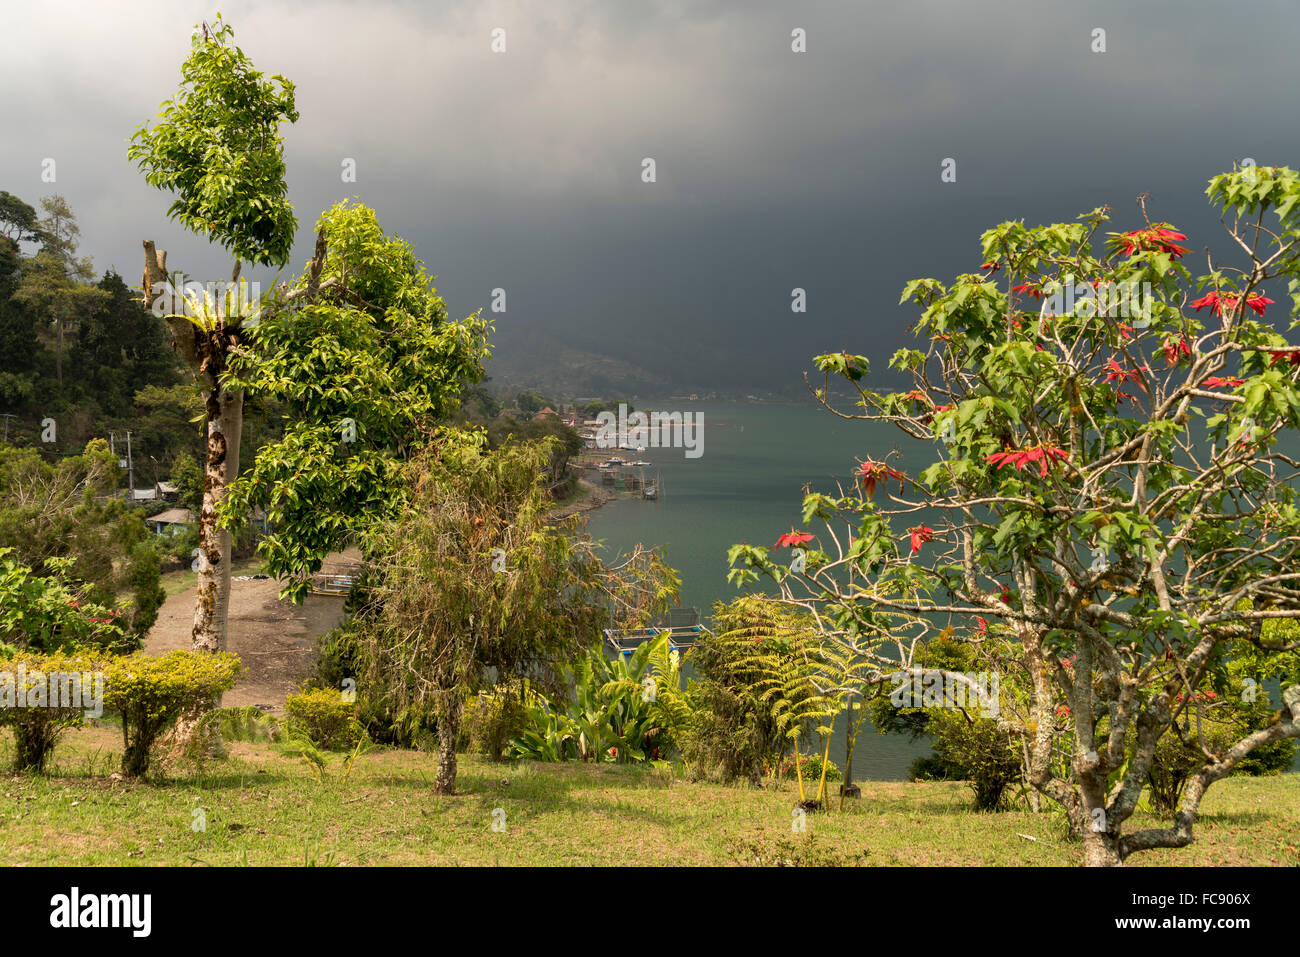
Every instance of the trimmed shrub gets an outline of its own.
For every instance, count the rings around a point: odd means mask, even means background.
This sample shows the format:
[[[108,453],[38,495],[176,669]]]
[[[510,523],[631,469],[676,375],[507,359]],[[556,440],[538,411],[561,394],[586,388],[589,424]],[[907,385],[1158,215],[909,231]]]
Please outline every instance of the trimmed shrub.
[[[109,660],[105,665],[105,705],[121,716],[124,745],[122,774],[132,777],[144,775],[148,771],[151,749],[158,738],[181,714],[199,712],[221,693],[233,687],[243,669],[239,659],[232,654],[178,651],[159,656],[138,653]]]
[[[357,707],[355,701],[344,697],[341,691],[321,689],[312,689],[289,696],[286,701],[286,710],[291,725],[321,747],[333,750],[352,750],[364,738],[364,731],[357,718]]]
[[[93,655],[70,652],[44,654],[25,652],[0,662],[0,725],[12,727],[16,746],[15,770],[42,772],[58,739],[69,728],[82,724],[86,710],[96,710],[96,684],[101,695],[103,688],[99,663]]]

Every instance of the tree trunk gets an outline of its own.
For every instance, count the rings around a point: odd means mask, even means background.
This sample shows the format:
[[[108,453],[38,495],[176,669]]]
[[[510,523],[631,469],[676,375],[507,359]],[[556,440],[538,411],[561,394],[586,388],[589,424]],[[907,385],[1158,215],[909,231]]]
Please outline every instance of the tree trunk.
[[[56,375],[57,383],[61,389],[63,385],[62,368],[62,362],[64,338],[64,317],[61,315],[56,318],[57,339],[56,358]]]
[[[218,652],[226,649],[232,542],[231,534],[218,528],[216,510],[230,482],[237,478],[242,425],[243,393],[224,389],[222,380],[230,351],[237,343],[238,329],[219,320],[203,329],[183,317],[184,303],[175,290],[167,293],[166,253],[144,240],[145,266],[142,281],[145,309],[151,309],[158,298],[166,295],[164,314],[173,337],[173,346],[203,390],[207,427],[206,454],[197,561],[197,600],[190,642],[193,651]],[[205,705],[181,716],[169,738],[183,749],[200,747],[212,756],[222,756],[224,749],[219,735],[213,729],[204,743],[191,740],[203,711],[220,706],[220,695]],[[236,262],[232,283],[240,271]]]
[[[1086,827],[1083,834],[1084,852],[1084,865],[1090,867],[1107,867],[1120,866],[1122,862],[1118,845],[1118,839],[1106,832],[1093,832]]]
[[[459,715],[444,714],[439,717],[437,730],[439,747],[438,754],[438,766],[433,786],[434,793],[442,795],[453,795],[457,770],[456,746],[459,727]]]
[[[205,392],[208,432],[202,508],[199,522],[198,597],[192,630],[192,650],[213,652],[224,651],[227,643],[227,621],[231,576],[232,538],[230,533],[218,527],[216,509],[225,495],[228,484],[238,476],[243,403],[243,393],[226,391],[219,387]]]

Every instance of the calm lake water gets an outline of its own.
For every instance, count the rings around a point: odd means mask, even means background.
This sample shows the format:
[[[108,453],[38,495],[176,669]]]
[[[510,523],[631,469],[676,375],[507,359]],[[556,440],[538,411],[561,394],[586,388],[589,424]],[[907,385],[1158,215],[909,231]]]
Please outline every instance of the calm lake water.
[[[810,484],[815,491],[834,492],[837,481],[849,487],[858,458],[878,458],[907,439],[897,430],[871,423],[844,421],[810,401],[802,405],[737,404],[645,401],[640,407],[702,414],[704,441],[700,458],[686,459],[683,449],[649,449],[640,454],[662,478],[662,494],[657,502],[622,497],[589,514],[589,531],[615,554],[638,542],[665,547],[668,561],[682,576],[682,605],[698,607],[707,620],[712,602],[742,593],[727,581],[727,549],[736,542],[771,546],[779,535],[799,525],[803,485]],[[906,736],[877,734],[866,724],[855,743],[854,780],[904,780],[911,760],[931,752],[926,741],[910,742]],[[832,743],[832,757],[842,766],[844,755],[843,734],[837,730]]]
[[[703,453],[689,460],[682,449],[648,449],[639,455],[661,476],[662,492],[657,502],[623,497],[589,513],[589,531],[615,555],[638,542],[665,547],[668,561],[682,576],[682,605],[698,607],[707,621],[712,602],[742,593],[727,581],[727,549],[737,543],[771,546],[780,534],[799,527],[803,485],[809,484],[814,491],[834,492],[838,481],[848,488],[859,459],[881,459],[895,447],[904,454],[894,465],[913,473],[934,460],[930,446],[912,442],[894,427],[837,418],[810,400],[806,403],[784,405],[664,401],[639,403],[637,407],[696,413],[703,415]],[[877,735],[867,721],[855,744],[853,775],[855,780],[901,780],[914,758],[931,753],[927,739],[911,742],[905,735]],[[831,756],[842,766],[844,755],[843,731],[838,726],[832,742]]]

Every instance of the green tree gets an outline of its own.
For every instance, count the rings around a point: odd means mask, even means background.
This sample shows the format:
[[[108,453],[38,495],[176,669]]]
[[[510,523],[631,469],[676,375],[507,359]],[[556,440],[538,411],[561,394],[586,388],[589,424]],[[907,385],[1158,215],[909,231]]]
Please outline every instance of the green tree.
[[[97,286],[106,296],[100,307],[81,313],[76,344],[69,350],[70,367],[86,398],[92,399],[110,418],[125,419],[131,416],[133,395],[146,387],[169,388],[177,382],[176,364],[168,339],[168,333],[162,321],[144,309],[117,272],[108,271]]]
[[[409,507],[375,533],[386,552],[374,559],[379,578],[366,611],[367,626],[359,640],[363,665],[360,683],[386,702],[400,720],[417,723],[433,719],[438,728],[438,763],[434,792],[453,793],[457,768],[455,750],[465,696],[488,685],[489,668],[499,683],[525,679],[544,694],[559,695],[564,689],[565,664],[600,642],[602,627],[641,623],[676,597],[677,579],[655,553],[636,550],[619,566],[608,570],[575,519],[549,525],[538,473],[551,451],[543,446],[509,446],[489,453],[481,434],[443,433],[440,441],[423,449],[412,464],[413,484]]]
[[[0,234],[14,244],[22,242],[41,242],[44,237],[35,209],[18,197],[4,190],[0,190]]]
[[[1139,850],[1188,845],[1203,794],[1259,746],[1300,734],[1300,683],[1284,687],[1275,723],[1203,749],[1170,826],[1126,831],[1163,736],[1197,706],[1196,691],[1234,640],[1293,658],[1300,642],[1264,640],[1260,626],[1271,619],[1300,619],[1300,575],[1293,564],[1300,531],[1294,463],[1278,446],[1300,428],[1300,350],[1265,320],[1267,283],[1284,284],[1300,295],[1300,175],[1285,167],[1252,167],[1214,177],[1209,187],[1242,265],[1211,263],[1210,273],[1194,277],[1182,263],[1184,236],[1168,224],[1147,222],[1093,246],[1108,209],[1093,210],[1076,223],[1032,228],[1008,221],[982,235],[983,267],[949,284],[925,278],[907,284],[902,299],[919,305],[926,348],[899,350],[891,364],[912,379],[909,391],[879,391],[866,386],[867,359],[842,352],[817,357],[818,368],[848,382],[858,395],[861,419],[894,424],[938,456],[916,476],[871,459],[860,466],[861,494],[805,496],[803,520],[827,522],[826,546],[809,553],[796,573],[749,545],[732,549],[741,578],[766,573],[780,581],[782,599],[818,609],[824,639],[846,649],[885,629],[882,613],[901,618],[887,632],[915,638],[948,622],[970,642],[997,626],[1013,633],[1032,684],[1028,781],[1063,807],[1091,865],[1117,864]],[[1071,713],[1068,769],[1056,761],[1055,711],[1063,700]]]
[[[52,325],[56,348],[56,377],[59,387],[63,387],[63,362],[65,334],[69,321],[104,307],[110,300],[110,294],[93,283],[93,267],[90,259],[75,257],[80,232],[74,213],[61,195],[42,198],[41,204],[46,215],[39,221],[43,248],[22,268],[22,281],[12,298]]]
[[[139,515],[117,496],[106,497],[120,482],[120,466],[102,438],[89,443],[83,455],[66,457],[54,465],[45,462],[35,450],[0,446],[0,547],[10,548],[22,562],[40,574],[54,574],[58,562],[70,561],[70,575],[86,584],[90,599],[120,611],[124,627],[141,640],[157,618],[157,611],[165,597],[159,581],[159,567],[151,536]]]
[[[456,409],[461,388],[482,376],[481,360],[487,355],[487,323],[476,315],[459,322],[449,321],[446,309],[408,241],[385,236],[372,209],[345,201],[326,212],[318,223],[319,249],[329,252],[291,287],[284,307],[269,308],[249,337],[248,350],[233,361],[231,384],[282,404],[287,424],[283,437],[264,446],[252,468],[232,487],[221,514],[231,528],[254,506],[265,507],[273,532],[257,546],[269,573],[287,580],[282,595],[300,601],[310,586],[309,578],[329,553],[357,541],[359,532],[396,515],[404,500],[403,465],[421,445],[424,431]]]
[[[17,558],[12,549],[0,546],[0,660],[23,650],[44,653],[57,653],[78,648],[117,651],[131,650],[135,645],[121,628],[121,617],[117,610],[94,601],[87,589],[68,574],[74,560],[65,557],[48,559],[45,574],[41,575]]]
[[[128,154],[152,186],[177,195],[168,212],[185,227],[218,243],[236,258],[230,285],[238,280],[241,262],[282,265],[289,260],[296,224],[288,198],[280,123],[297,121],[293,84],[276,74],[267,81],[233,42],[233,30],[219,18],[210,28],[205,24],[193,34],[190,54],[182,66],[182,84],[177,97],[162,104],[157,120],[135,132]],[[199,520],[200,560],[192,640],[195,650],[219,651],[225,648],[232,542],[230,533],[219,526],[216,513],[229,484],[238,474],[244,398],[242,389],[228,387],[225,378],[231,356],[242,347],[250,323],[261,304],[249,305],[244,287],[224,288],[224,295],[183,297],[167,285],[166,253],[145,240],[144,306],[166,316],[175,347],[201,388],[206,416],[205,494]]]
[[[527,390],[517,393],[515,399],[516,404],[524,415],[530,417],[538,412],[544,407],[550,404],[545,396],[537,392]]]

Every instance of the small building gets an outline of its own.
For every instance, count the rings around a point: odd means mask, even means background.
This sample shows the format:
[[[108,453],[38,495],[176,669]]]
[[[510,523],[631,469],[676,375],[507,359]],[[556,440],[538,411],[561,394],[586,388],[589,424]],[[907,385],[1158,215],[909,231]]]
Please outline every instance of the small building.
[[[548,406],[542,409],[532,417],[534,421],[541,420],[545,418],[558,418],[559,416],[555,410]]]
[[[144,520],[158,535],[179,535],[184,531],[186,526],[192,524],[195,520],[193,512],[186,508],[172,508]]]

